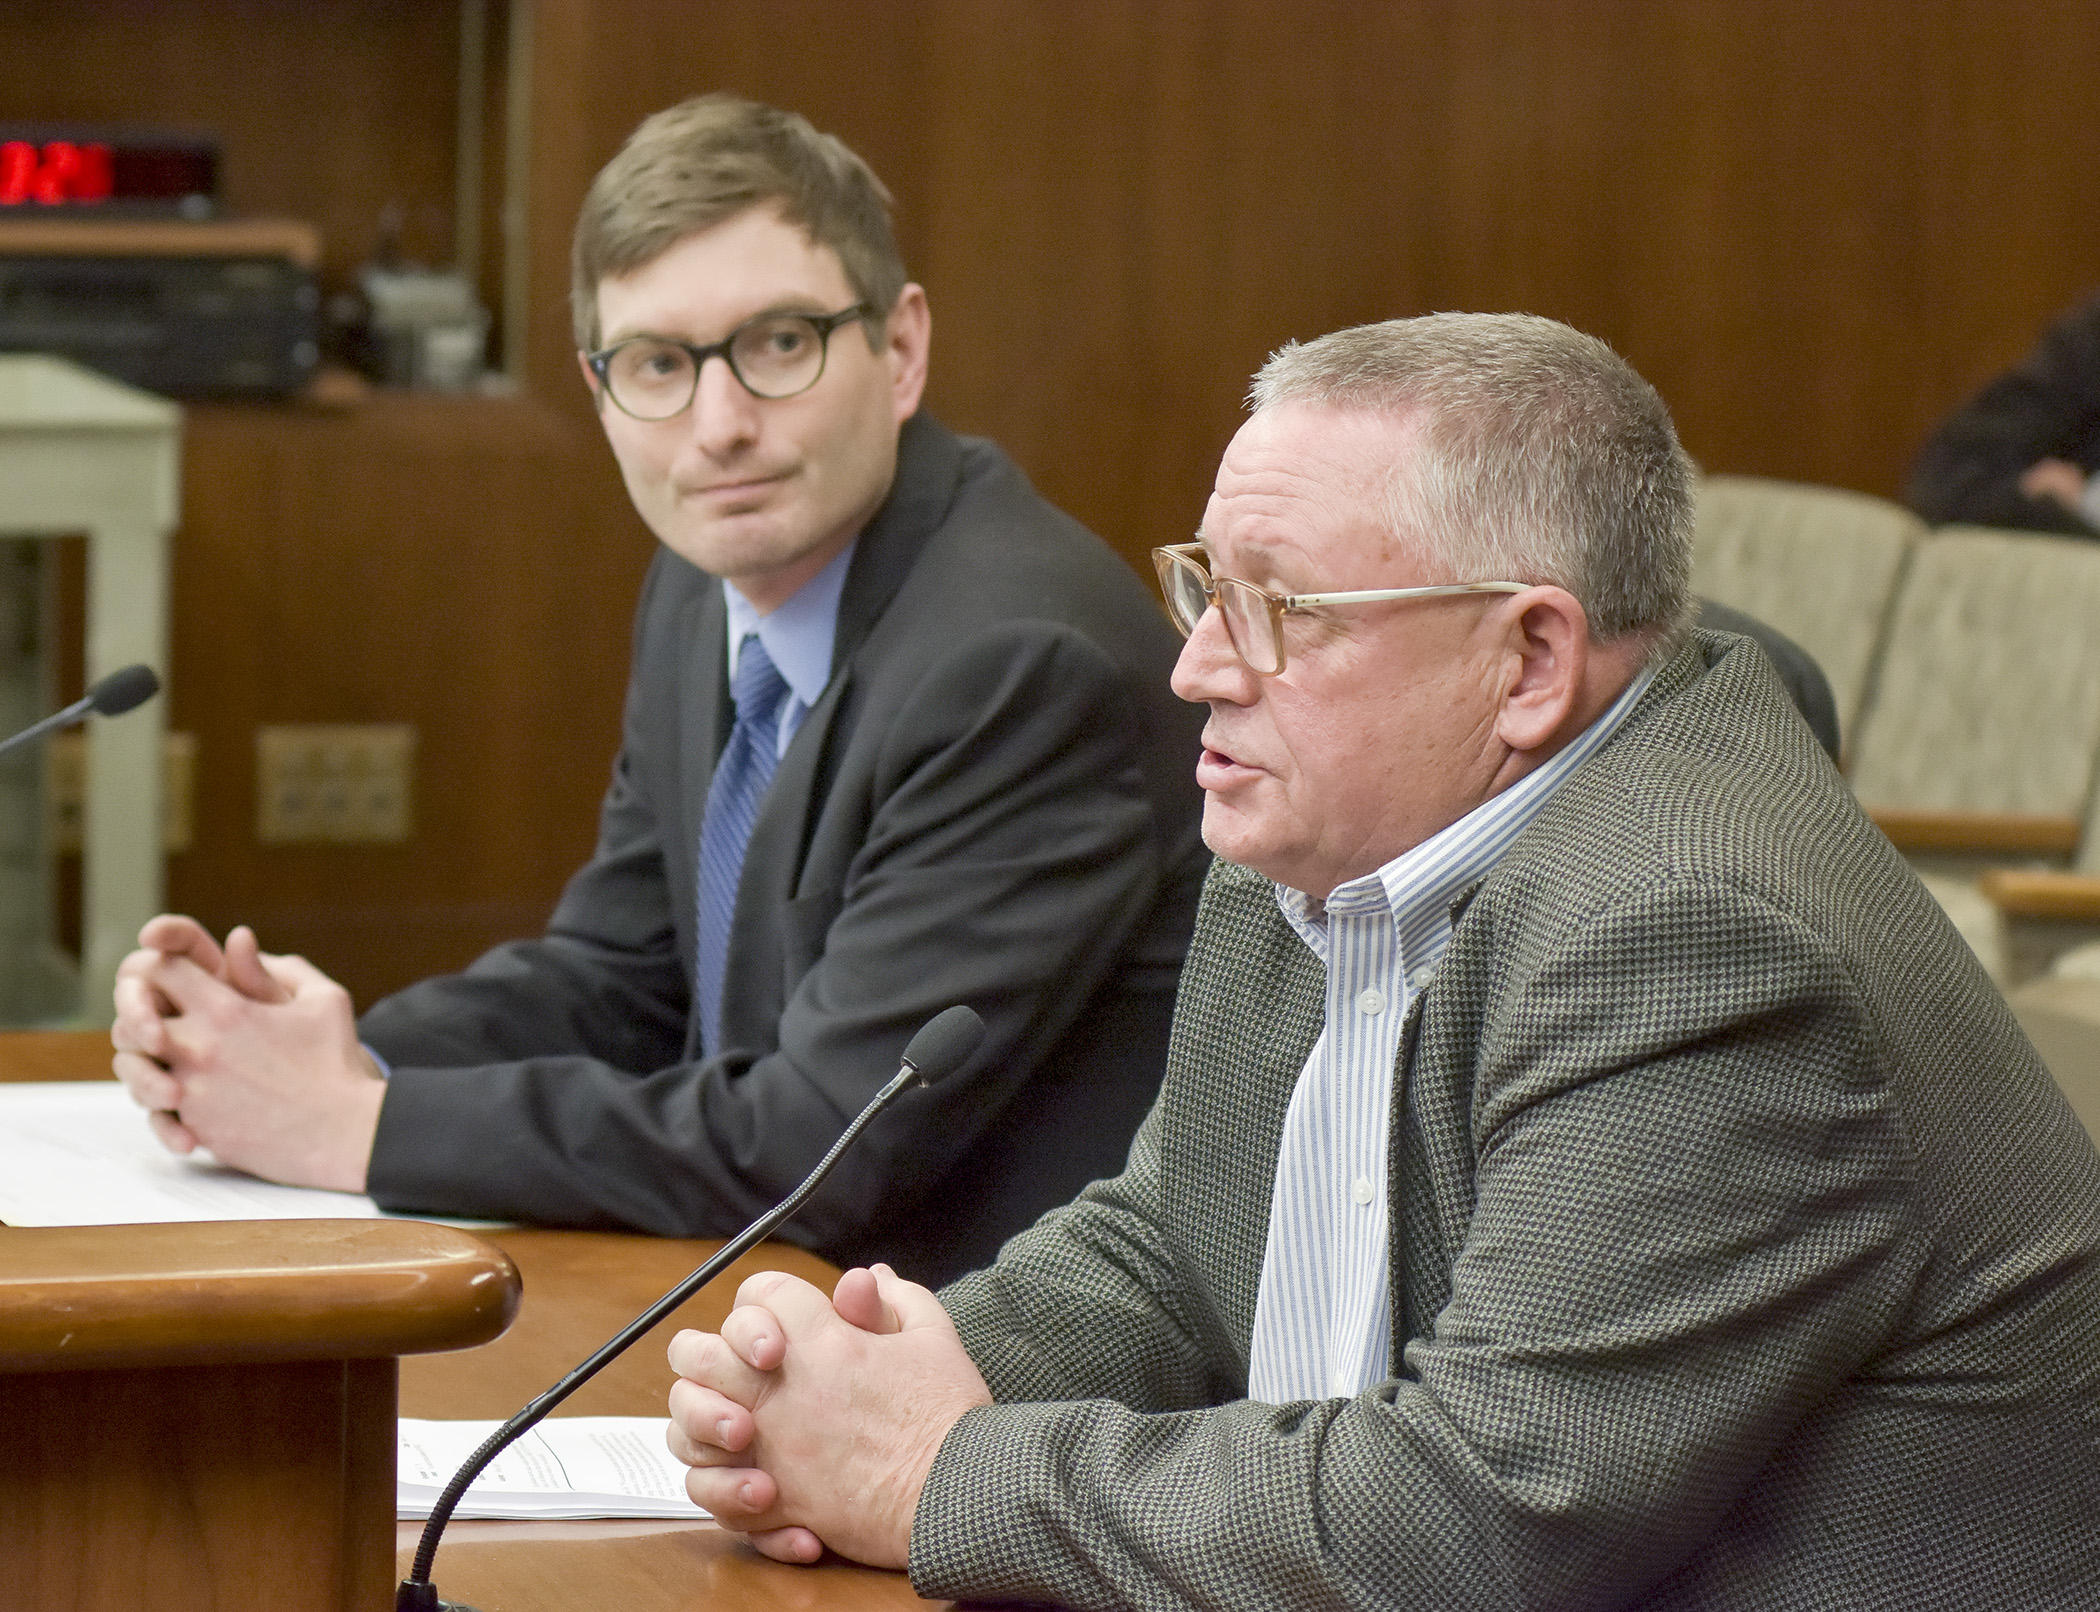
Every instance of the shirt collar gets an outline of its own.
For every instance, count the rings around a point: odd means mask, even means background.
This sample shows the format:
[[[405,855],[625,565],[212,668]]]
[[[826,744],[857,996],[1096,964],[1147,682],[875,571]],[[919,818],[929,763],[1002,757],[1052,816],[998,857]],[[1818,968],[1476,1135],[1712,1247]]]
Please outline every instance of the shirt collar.
[[[795,698],[804,708],[815,706],[830,678],[841,594],[857,543],[857,539],[775,610],[763,615],[730,581],[722,582],[728,626],[728,671],[733,679],[743,639],[754,632]]]
[[[1324,903],[1285,885],[1274,886],[1280,909],[1310,949],[1325,962],[1327,913],[1351,917],[1388,912],[1399,929],[1403,956],[1414,958],[1435,947],[1437,932],[1448,928],[1448,909],[1463,891],[1486,876],[1562,784],[1623,724],[1656,674],[1652,665],[1643,668],[1612,705],[1551,759],[1434,835],[1373,872],[1335,888]]]

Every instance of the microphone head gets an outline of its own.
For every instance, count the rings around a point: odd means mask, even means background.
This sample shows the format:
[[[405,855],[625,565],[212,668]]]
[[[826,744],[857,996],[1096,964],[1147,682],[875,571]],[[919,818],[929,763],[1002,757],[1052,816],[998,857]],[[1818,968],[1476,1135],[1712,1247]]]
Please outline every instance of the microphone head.
[[[143,664],[135,664],[116,671],[97,682],[86,692],[93,711],[105,716],[115,716],[129,711],[152,697],[160,688],[159,680],[151,668]]]
[[[902,1055],[902,1061],[911,1067],[922,1085],[930,1085],[952,1074],[973,1055],[985,1036],[985,1027],[980,1017],[969,1007],[960,1005],[948,1008],[934,1017],[915,1034]]]

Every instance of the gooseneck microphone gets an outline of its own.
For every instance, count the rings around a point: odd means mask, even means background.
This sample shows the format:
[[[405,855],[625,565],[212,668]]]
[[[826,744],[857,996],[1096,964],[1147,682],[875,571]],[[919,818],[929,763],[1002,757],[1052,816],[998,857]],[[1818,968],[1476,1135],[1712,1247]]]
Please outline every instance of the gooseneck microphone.
[[[787,1198],[740,1233],[592,1355],[494,1432],[455,1473],[432,1508],[409,1574],[397,1589],[396,1612],[473,1612],[473,1608],[440,1600],[430,1576],[438,1543],[457,1504],[473,1481],[502,1450],[531,1428],[629,1346],[790,1217],[801,1207],[847,1150],[885,1107],[910,1085],[930,1085],[952,1074],[976,1051],[986,1031],[980,1017],[967,1006],[951,1006],[919,1029],[904,1051],[898,1072],[861,1112],[797,1188]]]
[[[129,711],[153,696],[161,687],[156,674],[145,664],[134,664],[111,674],[94,684],[82,699],[0,742],[0,754],[47,734],[81,721],[91,714],[115,716]]]

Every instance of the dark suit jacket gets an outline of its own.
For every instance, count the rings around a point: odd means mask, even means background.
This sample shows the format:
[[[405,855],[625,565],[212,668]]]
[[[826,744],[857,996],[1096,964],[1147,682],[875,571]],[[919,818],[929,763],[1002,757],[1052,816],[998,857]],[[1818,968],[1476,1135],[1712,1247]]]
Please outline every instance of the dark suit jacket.
[[[1834,697],[1822,668],[1808,652],[1788,637],[1757,618],[1713,600],[1701,600],[1696,624],[1707,631],[1733,633],[1752,638],[1764,653],[1789,698],[1833,763],[1839,763],[1842,755],[1840,727]]]
[[[2054,323],[2020,365],[1986,385],[1934,431],[1920,451],[1906,489],[1907,502],[1926,520],[1940,524],[1957,522],[2091,537],[2099,535],[2083,518],[2052,498],[2027,496],[2017,486],[2021,473],[2045,456],[2065,459],[2090,474],[2100,470],[2100,298],[2072,310]]]
[[[954,1274],[989,1258],[1002,1238],[1121,1163],[1160,1078],[1173,989],[1206,862],[1191,766],[1203,715],[1168,690],[1178,641],[1145,587],[1101,541],[1044,501],[1003,453],[918,416],[904,428],[895,490],[859,541],[840,603],[833,676],[783,758],[750,839],[729,946],[722,1053],[701,1062],[693,1003],[696,848],[712,767],[729,729],[721,584],[667,551],[658,553],[640,603],[624,736],[593,860],[570,881],[543,939],[499,947],[461,975],[420,984],[372,1008],[361,1032],[394,1067],[371,1162],[370,1191],[390,1207],[689,1235],[730,1234],[789,1191],[896,1068],[902,1047],[925,1018],[958,1001],[978,1010],[990,1032],[973,1062],[937,1090],[907,1093],[867,1134],[785,1233],[843,1264],[884,1257],[910,1270]]]
[[[1279,1140],[1289,1098],[1322,1023],[1322,970],[1280,915],[1266,879],[1217,864],[1184,973],[1166,1082],[1121,1178],[1099,1183],[941,1295],[1000,1403],[965,1414],[941,1447],[915,1516],[911,1573],[922,1593],[1105,1607],[1385,1608],[1800,1612],[2091,1608],[2100,1568],[2100,1159],[1998,995],[1903,861],[1866,820],[1746,643],[1702,634],[1461,902],[1438,977],[1408,1005],[1390,1130],[1394,1379],[1354,1399],[1269,1406],[1242,1397]]]

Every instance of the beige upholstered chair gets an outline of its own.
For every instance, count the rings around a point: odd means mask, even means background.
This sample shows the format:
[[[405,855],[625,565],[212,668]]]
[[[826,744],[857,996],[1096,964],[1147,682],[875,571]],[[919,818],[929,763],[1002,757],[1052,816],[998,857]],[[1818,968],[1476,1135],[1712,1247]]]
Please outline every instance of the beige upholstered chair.
[[[1849,773],[1864,802],[1899,846],[1920,861],[1922,878],[1994,978],[2010,983],[2016,934],[2024,957],[2034,930],[2050,933],[2052,951],[2081,924],[2100,925],[2100,793],[2092,788],[2100,742],[2100,544],[1957,528],[1932,536],[1905,510],[1859,493],[1743,477],[1709,476],[1700,487],[1693,588],[1768,621],[1814,653],[1830,679],[1844,729]],[[2100,943],[2061,954],[2047,974],[2011,991],[2009,999],[2080,1115],[2100,1139]]]
[[[1928,883],[1997,978],[2010,973],[2004,915],[2036,916],[2002,900],[2002,884],[2063,875],[2026,870],[1986,877],[1979,886],[1948,881],[1949,865],[1933,866],[1930,857],[2067,862],[2080,848],[2100,746],[2100,545],[1972,528],[1946,528],[1917,547],[1902,583],[1865,710],[1849,744],[1850,778],[1863,804],[1906,850],[1927,858]]]
[[[2067,870],[2051,870],[2033,866],[1995,868],[1983,874],[1978,886],[2004,915],[2059,924],[2100,925],[2100,776],[2081,822],[2057,821],[2052,832],[2061,841],[2069,841],[2075,829],[2076,851]],[[2067,964],[2070,975],[2100,984],[2100,941],[2081,946],[2079,956],[2059,959],[2059,974]]]
[[[2058,954],[2046,972],[2008,992],[2009,1002],[2062,1090],[2096,1142],[2100,1142],[2100,941],[2088,940]],[[2100,924],[2100,789],[2096,789],[2073,868],[2063,872],[2011,868],[1989,871],[1978,882],[1978,893],[1992,900],[2003,933],[2021,924],[2059,936],[2089,934]]]
[[[2096,1142],[2100,1142],[2100,979],[2060,970],[2018,988],[2009,995],[2010,1005],[2064,1094]]]
[[[1852,491],[1743,476],[1704,476],[1699,487],[1693,575],[1693,592],[1755,615],[1795,640],[1819,662],[1831,685],[1848,753],[1890,604],[1912,548],[1926,533],[1916,516],[1893,503]]]
[[[1917,549],[1900,591],[1868,706],[1854,731],[1848,771],[1864,805],[2044,817],[2070,822],[2073,840],[2088,808],[2100,737],[2100,545],[1972,528],[1946,528]]]

